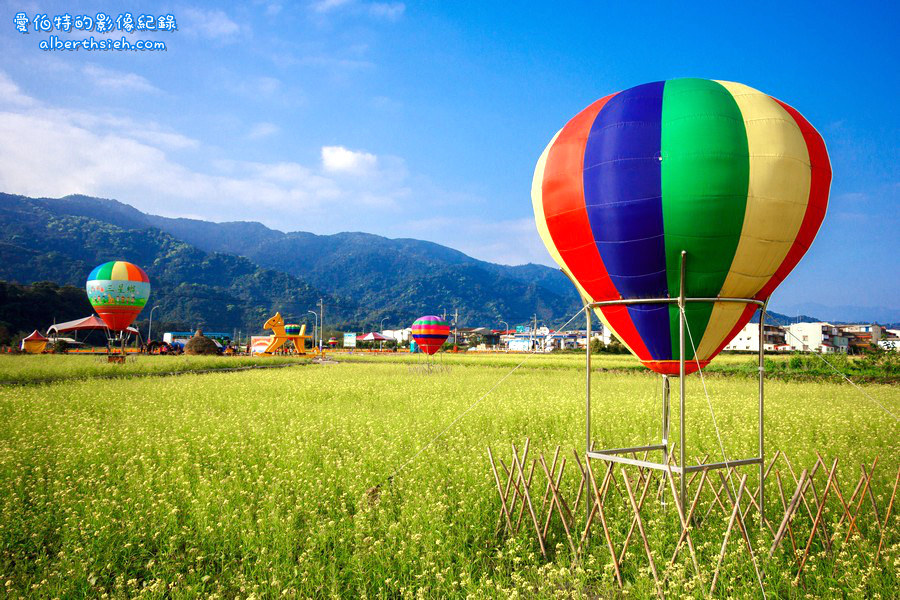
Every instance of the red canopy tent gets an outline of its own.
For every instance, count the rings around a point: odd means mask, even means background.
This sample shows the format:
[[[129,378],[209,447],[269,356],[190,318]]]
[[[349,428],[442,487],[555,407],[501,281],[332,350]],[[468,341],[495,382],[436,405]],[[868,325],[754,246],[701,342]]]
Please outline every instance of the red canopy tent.
[[[38,354],[44,351],[48,338],[44,337],[36,329],[32,333],[21,340],[20,349],[31,354]]]
[[[376,332],[371,332],[364,335],[357,335],[357,341],[389,341],[391,338],[386,337]]]
[[[52,325],[48,330],[48,335],[58,335],[62,333],[66,333],[85,330],[106,330],[107,326],[96,314],[91,316],[62,323]],[[133,334],[138,334],[137,328],[132,327],[128,327],[126,331]]]

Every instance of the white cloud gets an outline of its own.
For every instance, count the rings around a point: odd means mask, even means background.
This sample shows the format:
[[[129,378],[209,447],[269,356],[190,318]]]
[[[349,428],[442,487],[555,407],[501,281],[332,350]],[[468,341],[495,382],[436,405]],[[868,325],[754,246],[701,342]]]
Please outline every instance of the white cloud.
[[[86,64],[82,69],[83,74],[87,76],[95,86],[102,88],[107,91],[120,92],[147,92],[156,93],[161,91],[154,86],[145,78],[134,73],[128,73],[107,69],[94,64]]]
[[[403,158],[335,145],[320,148],[320,160],[309,164],[287,160],[271,162],[207,158],[218,152],[189,137],[155,124],[116,116],[45,106],[26,95],[0,70],[0,98],[14,98],[16,103],[0,104],[0,191],[35,196],[57,197],[77,193],[117,199],[154,214],[221,221],[238,220],[260,221],[273,228],[330,233],[341,231],[369,231],[400,237],[414,237],[448,245],[481,259],[510,264],[550,262],[530,218],[498,221],[476,218],[439,217],[418,219],[419,214],[453,213],[455,206],[484,204],[484,200],[438,189],[425,178],[410,176]],[[274,123],[259,122],[250,129],[260,135],[278,129]]]
[[[211,10],[207,11],[193,8],[184,8],[179,16],[179,25],[181,26],[183,14],[184,29],[187,33],[224,42],[233,41],[241,31],[242,27],[221,10]]]
[[[375,2],[369,5],[369,12],[374,16],[388,19],[389,20],[396,20],[400,18],[405,11],[405,4],[401,2]]]
[[[486,219],[440,216],[423,219],[410,220],[404,223],[393,233],[399,237],[410,237],[429,240],[452,247],[479,259],[501,264],[516,265],[530,262],[556,267],[537,233],[534,219],[530,217],[523,218],[492,221]]]
[[[266,100],[287,103],[296,103],[303,100],[303,94],[293,89],[287,94],[283,82],[276,77],[268,76],[242,77],[232,72],[222,69],[219,76],[222,84],[228,91],[254,101]]]
[[[322,162],[310,165],[289,161],[271,163],[230,160],[211,162],[206,158],[212,151],[190,138],[151,123],[136,123],[126,118],[44,106],[17,91],[17,86],[0,71],[0,89],[18,101],[13,110],[0,109],[0,190],[28,195],[56,197],[76,193],[115,198],[149,212],[169,216],[201,215],[210,220],[256,220],[280,229],[302,229],[326,232],[368,228],[388,211],[399,211],[410,194],[404,160],[332,146],[322,150]],[[258,131],[270,130],[273,124],[259,123]]]
[[[387,19],[392,21],[400,18],[405,11],[406,5],[402,2],[360,2],[356,0],[319,0],[312,4],[312,8],[315,12],[322,13],[328,13],[339,9],[352,8],[352,12],[356,14],[367,14],[374,17]]]
[[[35,104],[34,100],[22,92],[18,85],[3,72],[0,70],[0,103],[18,106],[29,106]]]
[[[312,8],[317,12],[327,12],[346,5],[352,4],[353,0],[320,0],[313,3]]]
[[[326,171],[337,173],[346,173],[356,175],[364,174],[372,171],[377,164],[377,157],[371,153],[350,150],[342,146],[324,146],[321,150],[322,165]]]
[[[280,132],[280,128],[276,125],[268,122],[261,122],[256,124],[252,127],[247,135],[248,138],[253,139],[258,139],[265,138]]]
[[[839,204],[848,203],[853,204],[865,203],[870,199],[869,194],[862,192],[847,192],[836,195],[833,199],[833,203]]]
[[[256,92],[263,95],[270,96],[276,94],[281,89],[282,85],[281,81],[276,78],[267,76],[263,76],[258,78],[251,84],[251,88]]]

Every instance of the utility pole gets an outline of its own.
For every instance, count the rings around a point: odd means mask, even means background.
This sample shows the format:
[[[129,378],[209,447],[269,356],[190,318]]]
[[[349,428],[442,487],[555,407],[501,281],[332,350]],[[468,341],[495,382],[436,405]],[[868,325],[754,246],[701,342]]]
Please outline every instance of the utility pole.
[[[533,315],[533,325],[531,329],[531,342],[530,340],[532,352],[533,351],[535,350],[535,343],[534,343],[536,331],[536,325],[537,321],[536,319],[536,315],[537,314]]]
[[[454,316],[454,347],[458,346],[458,309],[455,309]]]
[[[323,322],[324,316],[324,299],[320,299],[320,316],[319,339],[319,349],[321,353],[323,346],[323,328],[324,320]]]

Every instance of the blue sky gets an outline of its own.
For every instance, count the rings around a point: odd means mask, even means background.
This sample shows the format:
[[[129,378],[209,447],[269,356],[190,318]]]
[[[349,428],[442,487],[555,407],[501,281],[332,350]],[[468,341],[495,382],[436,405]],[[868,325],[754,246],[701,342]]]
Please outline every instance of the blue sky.
[[[828,216],[810,253],[774,295],[774,308],[789,311],[801,303],[898,307],[898,200],[900,196],[896,7],[774,3],[722,8],[722,3],[601,3],[415,2],[336,0],[290,3],[277,2],[140,4],[1,0],[0,5],[0,191],[45,196],[82,193],[115,198],[152,213],[217,220],[257,220],[277,229],[328,233],[352,230],[435,241],[501,263],[551,262],[534,229],[529,193],[534,163],[551,136],[573,115],[600,96],[648,81],[687,76],[738,80],[794,105],[823,133],[835,171]],[[127,38],[165,41],[166,52],[44,52],[37,45],[51,33],[17,33],[13,16],[22,10],[27,14],[172,13],[179,31],[132,34]],[[55,33],[62,39],[119,39],[123,34]]]

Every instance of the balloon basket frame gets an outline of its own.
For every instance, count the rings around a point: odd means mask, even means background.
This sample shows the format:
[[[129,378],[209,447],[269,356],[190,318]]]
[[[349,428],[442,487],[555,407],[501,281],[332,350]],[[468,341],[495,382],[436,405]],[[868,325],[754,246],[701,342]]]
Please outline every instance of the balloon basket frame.
[[[758,504],[761,517],[759,526],[764,527],[765,521],[764,487],[765,477],[764,414],[764,392],[765,358],[764,325],[768,299],[725,297],[687,297],[685,293],[685,270],[687,251],[681,251],[680,292],[678,297],[625,299],[586,303],[584,307],[587,333],[586,356],[585,416],[586,422],[586,456],[588,461],[595,459],[610,463],[616,463],[663,471],[670,477],[679,476],[678,494],[681,506],[685,506],[687,498],[686,479],[691,473],[737,467],[747,465],[758,465],[759,471]],[[660,443],[641,446],[596,450],[591,436],[591,359],[590,340],[592,333],[592,310],[610,306],[648,305],[649,304],[676,304],[679,308],[679,434],[676,465],[670,463],[671,450],[669,445],[670,421],[670,375],[662,375],[661,411],[662,433]],[[685,358],[686,344],[685,330],[686,324],[685,306],[690,303],[714,304],[723,302],[758,306],[760,311],[759,325],[758,376],[758,449],[756,457],[686,465],[685,394],[686,362]],[[662,452],[662,461],[658,463],[646,460],[647,453],[656,451]],[[592,501],[587,499],[587,514],[592,512]],[[637,452],[644,453],[645,460],[637,459]]]
[[[417,361],[413,364],[409,364],[407,368],[409,373],[419,375],[428,375],[440,373],[446,373],[450,371],[450,366],[443,363],[443,351],[439,351],[434,355],[429,355],[422,353],[425,358]],[[440,358],[435,358],[439,354]]]

